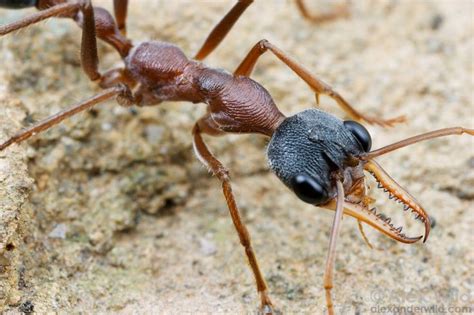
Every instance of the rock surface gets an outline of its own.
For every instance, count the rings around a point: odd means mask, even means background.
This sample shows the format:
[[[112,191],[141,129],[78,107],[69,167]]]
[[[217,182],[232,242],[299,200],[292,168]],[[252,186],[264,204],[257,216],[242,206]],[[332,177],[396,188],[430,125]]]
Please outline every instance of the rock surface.
[[[206,111],[203,105],[171,103],[131,111],[111,102],[74,118],[20,146],[13,146],[0,155],[0,308],[7,314],[20,312],[151,313],[174,314],[215,313],[228,314],[256,312],[258,303],[254,282],[230,220],[219,184],[192,155],[190,131],[195,120]],[[289,53],[332,86],[360,110],[387,117],[407,114],[409,121],[389,130],[370,126],[375,148],[432,129],[459,125],[473,128],[473,58],[474,52],[472,2],[392,1],[353,1],[350,18],[315,26],[302,19],[292,1],[256,1],[206,63],[232,71],[255,42],[264,37]],[[464,135],[422,143],[380,158],[380,163],[423,204],[437,222],[427,244],[399,245],[367,227],[365,231],[376,249],[367,248],[352,218],[344,220],[338,244],[334,293],[338,314],[383,313],[382,307],[468,307],[473,305],[473,238],[474,158],[473,139]],[[216,154],[231,170],[236,194],[275,304],[285,313],[322,313],[325,307],[322,280],[333,214],[302,203],[268,172],[265,157],[266,138],[232,135],[208,141]],[[80,29],[70,21],[52,20],[0,38],[0,140],[22,127],[100,91],[82,72],[78,60]],[[156,1],[135,0],[129,12],[129,36],[137,41],[155,39],[173,42],[191,56],[234,1]],[[269,54],[258,63],[254,77],[268,89],[283,112],[290,114],[314,106],[314,96],[302,81]],[[384,196],[374,192],[385,211],[415,234],[423,228]],[[102,44],[100,48],[101,70],[120,63],[117,54]],[[0,24],[13,21],[34,11],[0,11]],[[322,98],[322,108],[343,117],[328,98]],[[312,10],[331,9],[325,2]],[[111,1],[93,1],[109,7]]]

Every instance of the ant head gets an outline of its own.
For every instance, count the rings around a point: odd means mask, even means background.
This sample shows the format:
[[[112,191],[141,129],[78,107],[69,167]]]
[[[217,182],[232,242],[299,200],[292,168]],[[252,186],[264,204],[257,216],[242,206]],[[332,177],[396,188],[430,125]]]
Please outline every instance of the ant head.
[[[288,118],[283,121],[274,133],[268,148],[268,157],[270,166],[283,183],[292,190],[302,201],[316,205],[324,204],[336,196],[336,189],[335,178],[343,176],[345,186],[349,188],[363,176],[363,163],[357,157],[369,151],[371,147],[371,138],[367,130],[359,123],[352,121],[342,121],[327,113],[314,109],[309,109]]]
[[[416,214],[416,218],[425,223],[425,241],[429,233],[430,227],[428,215],[412,196],[393,180],[371,157],[381,155],[375,151],[369,152],[371,148],[371,138],[367,130],[359,123],[352,121],[343,121],[327,113],[314,109],[309,109],[287,118],[276,129],[270,141],[267,153],[270,167],[283,183],[288,187],[303,201],[318,206],[329,209],[335,209],[337,193],[337,181],[342,182],[344,193],[344,213],[370,225],[388,236],[401,242],[410,243],[417,242],[421,237],[408,237],[401,232],[401,227],[395,228],[390,219],[369,206],[376,200],[366,195],[366,187],[364,177],[364,171],[370,173],[378,183],[378,187],[388,193],[390,198],[402,204],[405,210],[409,209]]]

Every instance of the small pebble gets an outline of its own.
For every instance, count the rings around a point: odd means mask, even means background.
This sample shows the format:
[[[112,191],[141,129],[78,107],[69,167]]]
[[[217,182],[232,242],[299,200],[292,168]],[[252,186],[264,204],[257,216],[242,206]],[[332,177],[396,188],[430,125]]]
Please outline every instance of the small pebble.
[[[25,302],[21,304],[19,308],[20,312],[27,314],[30,314],[34,312],[34,306],[32,302],[30,301],[25,301]]]
[[[66,237],[67,227],[66,225],[61,223],[62,224],[57,224],[54,228],[48,235],[51,238],[65,239]]]
[[[442,25],[444,21],[444,17],[440,14],[435,14],[437,15],[434,15],[431,21],[431,29],[434,30],[438,30]]]
[[[203,254],[207,256],[209,256],[214,255],[217,251],[215,244],[211,241],[207,239],[202,238],[199,242],[200,242],[200,249]]]

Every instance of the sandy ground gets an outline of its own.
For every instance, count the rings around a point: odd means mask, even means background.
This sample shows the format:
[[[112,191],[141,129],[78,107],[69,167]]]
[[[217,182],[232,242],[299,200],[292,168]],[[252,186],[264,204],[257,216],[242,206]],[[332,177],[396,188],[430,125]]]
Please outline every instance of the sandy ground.
[[[7,314],[37,312],[212,314],[256,313],[258,302],[253,280],[233,227],[217,180],[208,174],[192,154],[190,132],[194,121],[204,112],[205,106],[170,102],[157,107],[128,110],[110,101],[0,155],[0,308]],[[223,44],[206,62],[212,66],[233,70],[253,44],[264,37],[282,48],[334,87],[363,112],[389,117],[406,114],[410,121],[389,130],[370,126],[375,148],[420,132],[451,126],[474,127],[473,86],[473,2],[467,1],[353,1],[351,18],[315,26],[303,20],[291,1],[261,1],[252,5]],[[398,244],[366,227],[369,239],[377,249],[367,248],[353,219],[344,220],[338,246],[334,291],[338,314],[392,314],[404,306],[409,314],[422,314],[420,307],[434,307],[457,313],[474,308],[473,249],[474,139],[464,136],[426,142],[381,158],[380,163],[423,204],[437,222],[427,243],[411,245]],[[264,137],[234,135],[210,140],[214,152],[232,171],[236,194],[276,306],[286,314],[321,314],[325,307],[322,278],[333,214],[302,203],[267,170]],[[78,58],[80,31],[71,21],[53,20],[0,39],[0,139],[5,139],[19,128],[96,93],[99,89],[87,80],[81,70]],[[197,50],[207,34],[234,1],[137,1],[130,7],[129,36],[137,40],[157,39],[177,43],[190,56]],[[283,112],[290,114],[314,106],[314,98],[307,86],[269,54],[259,62],[254,77],[268,89]],[[380,193],[378,201],[395,220],[408,226],[414,235],[423,229]],[[101,69],[107,69],[120,62],[116,53],[101,45]],[[34,11],[0,11],[0,24],[13,21]],[[322,98],[322,107],[342,117],[330,99]],[[325,10],[331,7],[324,4],[313,9]],[[110,8],[109,0],[101,3]]]

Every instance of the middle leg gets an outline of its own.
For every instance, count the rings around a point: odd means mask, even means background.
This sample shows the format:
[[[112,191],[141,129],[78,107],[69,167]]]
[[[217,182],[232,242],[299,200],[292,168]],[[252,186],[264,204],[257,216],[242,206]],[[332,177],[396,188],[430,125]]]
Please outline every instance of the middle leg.
[[[208,56],[222,41],[243,13],[247,8],[254,0],[239,0],[232,8],[224,17],[214,28],[211,32],[198,52],[193,59],[202,60]]]

